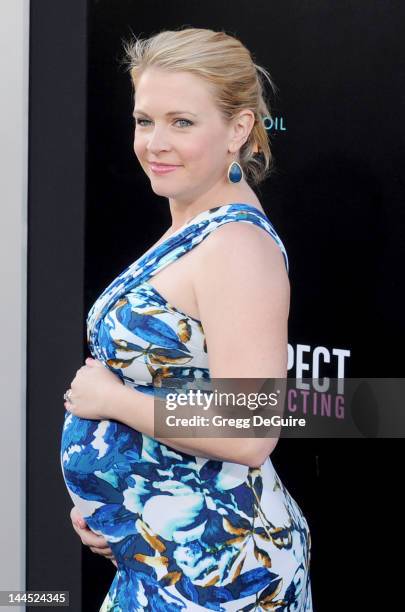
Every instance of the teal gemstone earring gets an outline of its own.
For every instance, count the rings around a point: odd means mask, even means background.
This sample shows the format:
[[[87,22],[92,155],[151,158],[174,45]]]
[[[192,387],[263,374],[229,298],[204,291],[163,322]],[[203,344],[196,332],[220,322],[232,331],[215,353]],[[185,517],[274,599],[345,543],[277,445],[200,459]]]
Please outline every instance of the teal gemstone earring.
[[[227,175],[229,183],[237,183],[241,181],[243,177],[243,172],[242,168],[238,162],[234,161],[229,165]]]

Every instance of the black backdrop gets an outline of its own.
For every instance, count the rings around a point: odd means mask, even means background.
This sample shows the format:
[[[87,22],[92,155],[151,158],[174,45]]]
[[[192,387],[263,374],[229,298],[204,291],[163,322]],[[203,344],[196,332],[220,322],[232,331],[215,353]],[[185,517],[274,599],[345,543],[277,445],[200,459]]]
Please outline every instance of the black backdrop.
[[[403,377],[404,301],[402,278],[405,245],[404,164],[404,122],[401,112],[405,101],[403,28],[405,9],[401,2],[358,0],[337,3],[320,1],[216,2],[145,0],[89,0],[87,7],[87,34],[73,26],[63,33],[66,22],[54,18],[49,2],[31,3],[33,45],[44,48],[44,40],[57,34],[71,52],[58,51],[64,70],[75,70],[84,57],[87,73],[86,143],[61,152],[70,166],[78,151],[86,161],[85,225],[64,213],[63,221],[54,225],[54,234],[77,236],[84,229],[83,255],[75,264],[78,273],[84,269],[84,282],[78,300],[83,299],[85,313],[108,282],[155,241],[171,221],[167,201],[154,195],[133,153],[132,91],[128,74],[121,65],[122,41],[134,33],[141,37],[183,25],[224,30],[239,37],[252,52],[257,62],[268,68],[280,91],[273,103],[273,115],[278,118],[278,128],[269,131],[277,170],[260,189],[259,198],[287,247],[290,263],[291,301],[289,332],[291,376],[297,376],[296,356],[303,348],[312,375],[311,359],[317,347],[324,347],[332,356],[330,365],[321,366],[321,375],[337,376],[336,349],[347,351],[344,375],[354,377]],[[402,440],[281,440],[271,457],[279,475],[308,518],[313,538],[312,579],[315,611],[356,610],[362,605],[370,610],[398,609],[394,557],[400,535],[396,525],[400,520],[398,471],[402,462]],[[29,588],[39,588],[39,566],[47,563],[37,549],[44,535],[38,518],[41,496],[50,494],[36,482],[44,476],[38,447],[32,444],[28,508],[29,549],[27,575]],[[82,611],[97,612],[116,570],[110,563],[82,549]],[[31,115],[30,158],[56,136],[39,111]],[[59,430],[43,431],[47,412],[32,398],[32,408],[37,417],[27,436],[47,444],[48,436],[56,455]],[[65,93],[63,75],[54,73],[54,97],[48,84],[49,103],[60,104],[60,96],[78,100],[83,93],[78,82],[76,92]],[[37,220],[46,214],[45,200],[50,196],[40,184],[30,191],[30,206]],[[56,515],[64,524],[72,503],[57,480]],[[31,80],[36,78],[35,100],[47,78],[39,71],[51,58],[44,57],[32,65]],[[43,331],[30,306],[31,365],[34,361],[35,340]],[[88,351],[84,348],[62,371],[68,383]],[[61,3],[83,29],[83,3]],[[69,563],[69,577],[80,582],[80,560],[77,555]],[[67,550],[76,536],[65,529],[57,547]],[[50,180],[71,194],[71,185],[53,176]],[[39,223],[30,241],[39,248],[41,231]],[[56,562],[48,574],[55,581],[62,571]],[[44,297],[39,290],[35,303],[38,310]],[[35,123],[44,129],[40,140],[34,129]],[[82,210],[77,198],[72,210]],[[73,111],[66,118],[74,126]],[[32,265],[31,282],[37,268]]]

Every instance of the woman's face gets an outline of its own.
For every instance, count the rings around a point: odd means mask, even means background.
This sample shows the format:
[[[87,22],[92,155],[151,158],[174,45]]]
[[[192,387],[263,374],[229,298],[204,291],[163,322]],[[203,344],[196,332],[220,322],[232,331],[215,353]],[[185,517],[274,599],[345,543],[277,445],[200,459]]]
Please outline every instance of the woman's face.
[[[228,148],[232,134],[231,125],[225,123],[215,105],[209,86],[201,79],[190,73],[179,72],[171,73],[149,67],[140,77],[136,88],[134,114],[135,120],[134,151],[140,163],[151,182],[152,189],[156,194],[185,201],[197,197],[225,179],[230,159]],[[173,165],[175,169],[162,173],[152,163]]]

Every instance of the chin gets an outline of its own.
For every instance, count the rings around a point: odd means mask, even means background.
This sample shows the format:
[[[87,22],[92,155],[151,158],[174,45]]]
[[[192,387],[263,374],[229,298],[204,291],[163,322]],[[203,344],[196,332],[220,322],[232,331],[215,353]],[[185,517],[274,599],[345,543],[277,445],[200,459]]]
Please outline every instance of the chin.
[[[151,183],[151,187],[154,193],[157,195],[169,198],[170,197],[174,197],[178,194],[177,190],[173,189],[169,189],[169,188],[162,185],[157,185],[152,182]]]
[[[167,197],[175,197],[182,191],[175,186],[171,185],[171,186],[167,185],[162,181],[150,179],[150,183],[151,187],[155,194]]]

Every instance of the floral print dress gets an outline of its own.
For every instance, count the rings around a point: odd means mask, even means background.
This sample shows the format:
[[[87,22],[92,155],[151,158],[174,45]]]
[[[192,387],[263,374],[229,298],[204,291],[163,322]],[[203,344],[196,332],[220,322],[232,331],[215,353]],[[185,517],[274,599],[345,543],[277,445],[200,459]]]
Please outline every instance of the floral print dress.
[[[166,612],[211,610],[228,611],[278,610],[312,612],[310,565],[311,537],[307,522],[300,508],[279,478],[269,457],[260,468],[204,458],[180,452],[115,420],[86,420],[65,412],[60,457],[63,476],[70,496],[92,530],[106,538],[116,558],[118,570],[99,612],[162,611]],[[281,248],[288,272],[288,259],[284,246],[266,215],[250,204],[236,203],[211,208],[197,215],[168,238],[129,266],[103,291],[88,313],[87,324],[88,344],[91,354],[120,377],[124,384],[145,393],[156,394],[166,379],[175,376],[185,383],[199,378],[209,380],[208,355],[202,322],[173,307],[148,281],[153,275],[192,249],[219,227],[228,222],[253,223],[268,232]]]

